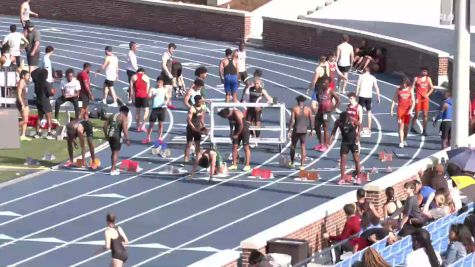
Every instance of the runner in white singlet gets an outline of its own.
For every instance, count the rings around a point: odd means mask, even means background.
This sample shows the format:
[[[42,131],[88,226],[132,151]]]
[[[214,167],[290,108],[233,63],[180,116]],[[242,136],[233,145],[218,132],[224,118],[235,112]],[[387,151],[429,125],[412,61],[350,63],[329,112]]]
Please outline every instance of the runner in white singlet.
[[[112,46],[106,46],[105,51],[106,56],[105,60],[100,69],[97,70],[96,76],[103,70],[105,70],[105,76],[106,78],[104,82],[104,88],[103,101],[102,99],[103,104],[107,104],[107,97],[110,93],[113,99],[113,103],[110,105],[116,107],[118,106],[117,101],[117,97],[114,88],[114,83],[118,78],[118,73],[119,69],[118,64],[118,59],[112,52]]]

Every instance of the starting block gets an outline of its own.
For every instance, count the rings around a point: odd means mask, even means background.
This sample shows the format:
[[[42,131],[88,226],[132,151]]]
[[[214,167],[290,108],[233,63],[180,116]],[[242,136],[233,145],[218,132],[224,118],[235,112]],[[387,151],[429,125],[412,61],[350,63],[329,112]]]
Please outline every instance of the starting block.
[[[123,160],[121,163],[120,168],[121,170],[126,171],[134,172],[138,172],[141,170],[139,166],[139,163],[135,161],[129,160]]]
[[[357,176],[357,181],[358,179],[361,183],[365,183],[371,180],[369,178],[369,173],[363,172],[359,173]]]
[[[304,170],[300,170],[299,173],[299,178],[305,180],[315,181],[319,179],[320,177],[318,171],[314,170],[308,170],[310,171]]]
[[[353,179],[353,176],[350,174],[345,174],[343,178],[344,181],[348,183],[351,183]]]
[[[258,168],[256,168],[251,171],[251,176],[256,178],[263,179],[269,179],[274,178],[272,171],[270,170]]]
[[[375,174],[379,172],[377,168],[376,167],[372,167],[371,172],[370,170],[370,174]]]
[[[164,158],[170,157],[171,155],[171,150],[167,148],[167,143],[158,140],[154,142],[154,145],[151,151],[153,155],[159,155]]]
[[[380,151],[382,152],[379,152],[378,156],[382,163],[383,162],[389,162],[393,160],[393,154],[391,153],[387,153],[384,151]]]

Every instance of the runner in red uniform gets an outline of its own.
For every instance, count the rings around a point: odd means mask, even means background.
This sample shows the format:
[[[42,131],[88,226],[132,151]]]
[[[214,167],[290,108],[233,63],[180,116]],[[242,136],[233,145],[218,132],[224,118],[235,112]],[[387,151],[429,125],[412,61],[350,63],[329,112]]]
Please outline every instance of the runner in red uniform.
[[[336,60],[337,58],[335,54],[332,54],[328,56],[328,60],[327,62],[329,69],[331,81],[330,85],[329,85],[331,90],[335,90],[336,86],[336,82],[334,81],[337,81],[338,77],[340,77],[340,79],[346,79],[343,75],[338,68]]]
[[[410,122],[410,118],[415,106],[414,95],[409,78],[404,78],[402,84],[396,91],[392,101],[390,113],[391,113],[391,118],[394,114],[394,107],[397,101],[398,106],[397,113],[399,128],[399,134],[400,142],[399,147],[402,148],[408,145],[406,141],[408,133],[408,129]]]
[[[471,99],[470,114],[470,135],[475,133],[475,92],[473,91],[471,91],[470,95]]]
[[[428,70],[426,67],[422,67],[420,76],[415,77],[413,87],[416,91],[416,100],[417,98],[415,114],[412,120],[412,124],[411,131],[413,133],[418,133],[415,129],[415,125],[417,122],[419,112],[422,112],[423,120],[423,130],[422,135],[427,136],[426,130],[428,117],[430,95],[431,95],[434,89],[431,79],[428,74]]]
[[[136,109],[136,117],[137,131],[140,132],[140,131],[147,132],[145,125],[145,123],[148,117],[149,109],[149,103],[150,79],[145,73],[144,69],[140,67],[137,71],[137,73],[132,76],[130,84],[131,92],[131,97],[135,105]]]
[[[349,116],[353,119],[359,122],[359,125],[362,125],[363,115],[363,109],[361,105],[359,105],[357,100],[356,93],[352,92],[351,92],[347,94],[350,103],[348,105],[346,110]],[[361,133],[361,127],[357,127],[357,138],[359,142],[360,131]]]
[[[328,148],[329,139],[328,130],[332,112],[339,106],[340,100],[338,94],[334,91],[329,88],[330,78],[325,76],[322,81],[318,90],[314,93],[316,101],[317,112],[315,116],[315,128],[319,144],[313,148],[321,152],[325,152]],[[323,140],[322,135],[321,131],[323,127]]]

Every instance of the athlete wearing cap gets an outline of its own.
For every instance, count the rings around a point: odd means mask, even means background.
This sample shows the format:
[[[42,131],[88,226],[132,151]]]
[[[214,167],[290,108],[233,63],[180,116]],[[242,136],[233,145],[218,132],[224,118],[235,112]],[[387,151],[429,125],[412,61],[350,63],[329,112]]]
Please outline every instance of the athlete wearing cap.
[[[391,117],[395,116],[393,109],[397,102],[398,105],[397,114],[399,129],[399,136],[400,142],[399,147],[402,148],[407,145],[407,138],[410,118],[415,106],[414,95],[410,80],[407,78],[403,78],[402,85],[397,89],[393,98],[390,111]]]
[[[101,66],[96,72],[95,76],[103,70],[105,71],[105,76],[106,78],[104,82],[104,88],[103,101],[102,99],[103,104],[107,104],[107,97],[110,93],[113,99],[112,107],[117,107],[118,105],[117,100],[117,96],[114,89],[114,83],[118,78],[119,69],[118,62],[118,58],[112,52],[112,46],[105,46],[105,54],[106,56],[104,62]]]
[[[343,75],[346,79],[339,79],[339,91],[344,94],[346,91],[347,82],[348,78],[348,74],[350,70],[351,66],[354,61],[354,53],[353,46],[349,43],[350,39],[348,35],[344,34],[346,35],[343,35],[343,41],[339,46],[338,44],[336,53],[337,57],[337,62],[338,68]]]
[[[427,136],[427,131],[426,131],[428,116],[430,96],[433,93],[434,89],[431,78],[428,74],[428,69],[425,67],[421,67],[421,75],[414,78],[413,87],[416,92],[416,107],[414,115],[412,122],[411,133],[418,133],[415,129],[415,125],[417,122],[419,112],[422,112],[423,121],[422,126],[423,130],[421,135]]]
[[[306,157],[306,136],[309,129],[313,129],[312,121],[312,111],[309,107],[305,106],[305,102],[306,98],[301,95],[296,98],[298,104],[292,108],[292,111],[289,126],[289,131],[288,135],[291,141],[290,158],[289,168],[295,168],[294,161],[297,142],[300,142],[301,152],[301,162],[300,169],[303,170],[304,168]],[[311,130],[309,135],[313,135],[313,130]]]
[[[136,118],[137,132],[142,132],[140,131],[146,132],[145,122],[148,117],[149,111],[149,101],[150,81],[149,77],[145,74],[145,70],[141,67],[137,69],[137,73],[132,76],[130,83],[131,92],[131,96],[135,105],[136,111]]]
[[[76,119],[68,123],[66,127],[67,137],[67,144],[68,148],[69,160],[63,165],[66,167],[70,167],[74,164],[73,159],[73,145],[77,148],[76,138],[79,138],[79,141],[81,149],[82,163],[82,167],[87,167],[85,157],[85,139],[86,139],[91,157],[91,163],[90,167],[93,169],[97,168],[93,140],[93,127],[90,121]]]

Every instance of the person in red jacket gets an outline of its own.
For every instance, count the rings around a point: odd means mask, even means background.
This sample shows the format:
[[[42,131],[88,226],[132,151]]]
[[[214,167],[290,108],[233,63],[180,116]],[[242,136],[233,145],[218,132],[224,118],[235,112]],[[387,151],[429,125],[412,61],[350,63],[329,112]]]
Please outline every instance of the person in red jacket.
[[[344,227],[341,233],[338,235],[331,236],[327,233],[323,233],[323,238],[328,240],[331,242],[335,243],[346,240],[346,242],[343,242],[336,251],[336,255],[341,255],[342,252],[347,251],[353,251],[353,243],[350,237],[360,232],[361,228],[361,218],[356,215],[356,209],[355,204],[346,204],[343,209],[347,217]]]

